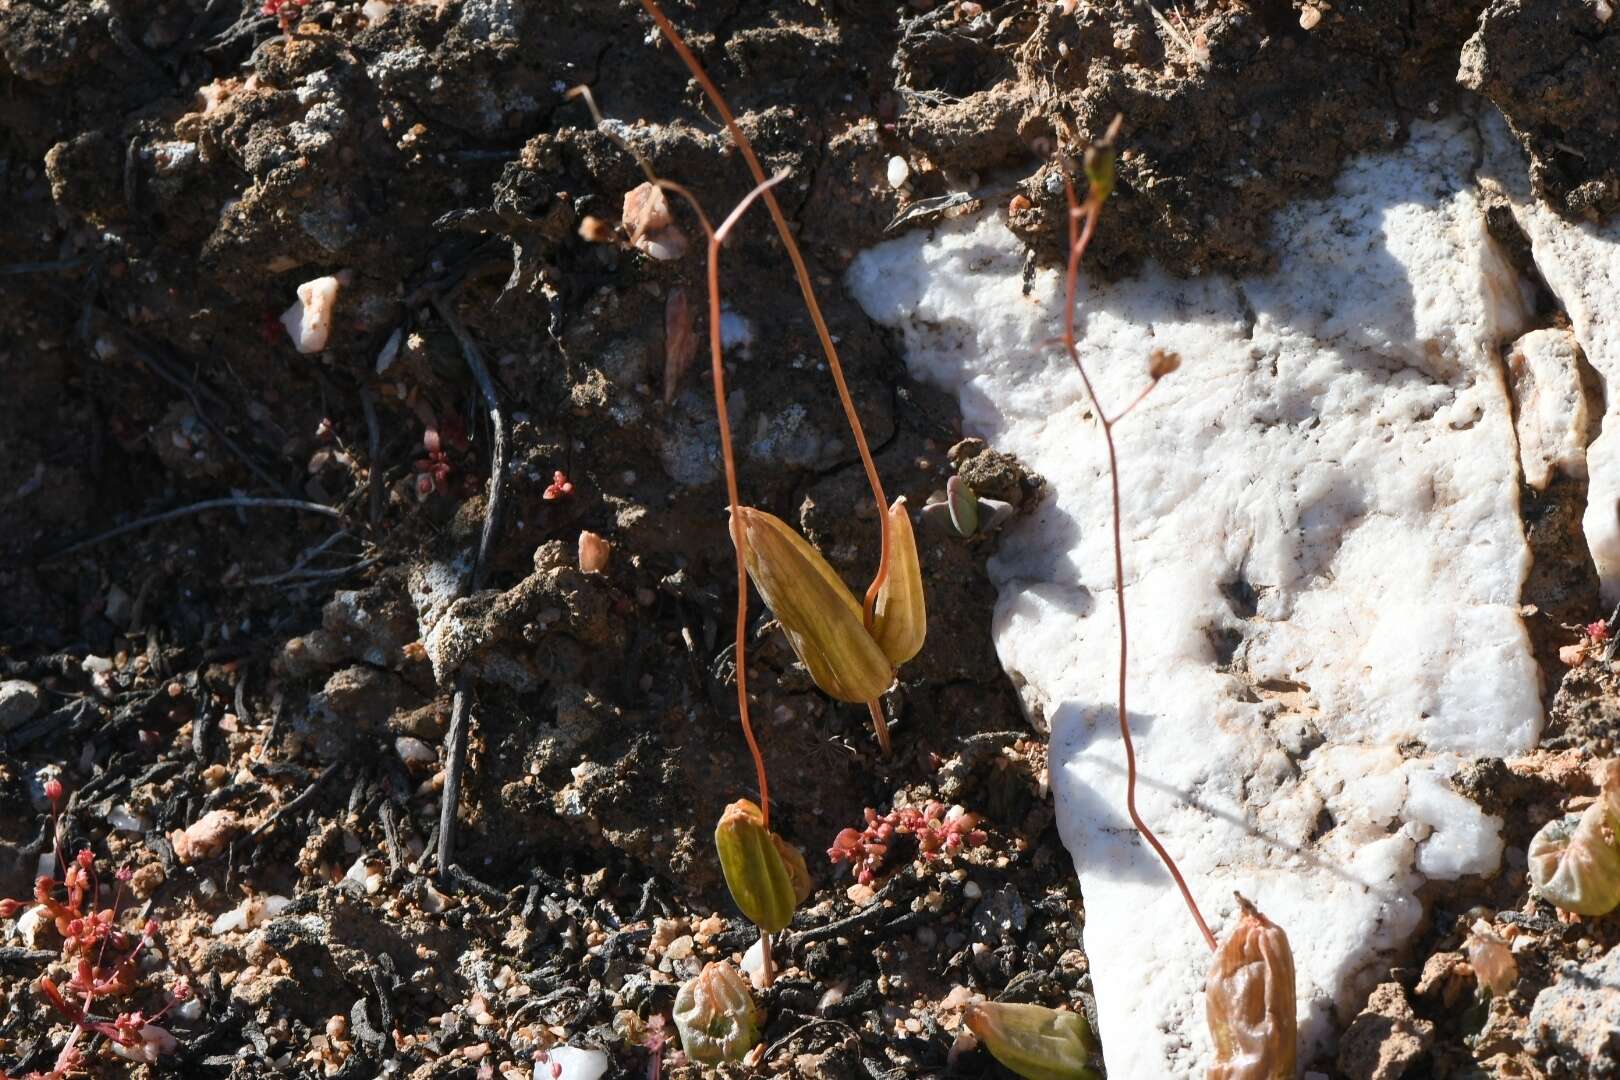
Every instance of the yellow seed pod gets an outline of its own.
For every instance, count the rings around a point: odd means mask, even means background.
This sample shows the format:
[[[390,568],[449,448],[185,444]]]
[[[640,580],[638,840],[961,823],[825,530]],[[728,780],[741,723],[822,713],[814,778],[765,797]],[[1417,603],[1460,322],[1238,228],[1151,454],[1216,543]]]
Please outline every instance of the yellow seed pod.
[[[764,932],[775,933],[787,926],[799,902],[809,894],[811,882],[803,855],[765,828],[761,809],[750,800],[738,800],[726,808],[716,828],[715,843],[728,889],[743,914]]]
[[[873,634],[878,644],[891,663],[897,667],[912,659],[922,648],[926,634],[926,609],[920,565],[913,529],[903,496],[896,499],[888,512],[890,544],[891,550],[888,576],[875,600]]]
[[[862,703],[878,698],[893,682],[893,667],[875,639],[865,629],[862,608],[820,553],[781,519],[760,510],[745,507],[738,509],[745,538],[745,564],[750,576],[818,687],[841,702]]]
[[[1230,937],[1218,949],[1206,983],[1206,1012],[1217,1055],[1207,1080],[1294,1080],[1297,1036],[1295,974],[1291,950],[1286,934],[1239,894],[1240,918]]]
[[[1091,1065],[1095,1049],[1089,1027],[1083,1015],[1036,1005],[980,1002],[969,1005],[964,1012],[964,1020],[972,1032],[1000,1063],[1026,1080],[1096,1080],[1098,1075]]]

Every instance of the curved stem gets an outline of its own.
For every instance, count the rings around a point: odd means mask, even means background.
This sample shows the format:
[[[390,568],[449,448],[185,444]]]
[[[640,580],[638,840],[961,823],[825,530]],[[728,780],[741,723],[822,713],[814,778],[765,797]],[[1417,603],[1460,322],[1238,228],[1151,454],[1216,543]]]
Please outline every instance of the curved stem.
[[[764,199],[794,270],[808,312],[816,329],[875,500],[880,525],[881,551],[877,572],[866,594],[863,607],[866,626],[870,629],[874,621],[874,607],[877,596],[888,576],[890,561],[890,533],[887,515],[887,500],[860,421],[847,385],[838,354],[814,293],[808,270],[785,215],[773,193],[765,190]],[[737,123],[725,99],[655,0],[640,1],[719,113],[757,183],[765,184],[766,175],[750,143]]]
[[[710,229],[705,218],[704,225],[709,234],[707,268],[711,370],[730,512],[729,526],[734,547],[737,576],[737,604],[735,628],[735,659],[737,692],[740,722],[755,766],[764,828],[769,830],[770,810],[768,780],[761,752],[751,725],[746,680],[746,638],[748,583],[746,568],[746,537],[742,527],[738,481],[727,407],[723,362],[719,282],[720,246],[727,232],[758,195],[768,193],[770,187],[784,178],[786,174],[781,173],[758,185],[736,207],[717,230]]]
[[[874,730],[882,756],[886,758],[890,756],[892,751],[888,722],[883,712],[880,700],[874,699],[867,702]]]
[[[1102,202],[1093,194],[1080,206],[1066,177],[1068,191],[1070,247],[1065,286],[1064,344],[1097,413],[1107,449],[1111,489],[1112,532],[1119,645],[1117,719],[1127,765],[1126,807],[1131,821],[1170,873],[1205,942],[1212,951],[1219,946],[1173,858],[1138,813],[1136,804],[1137,764],[1127,711],[1128,638],[1123,561],[1122,512],[1117,451],[1113,434],[1113,423],[1130,412],[1146,394],[1146,390],[1119,414],[1111,419],[1104,411],[1078,351],[1074,327],[1079,263],[1093,235]]]

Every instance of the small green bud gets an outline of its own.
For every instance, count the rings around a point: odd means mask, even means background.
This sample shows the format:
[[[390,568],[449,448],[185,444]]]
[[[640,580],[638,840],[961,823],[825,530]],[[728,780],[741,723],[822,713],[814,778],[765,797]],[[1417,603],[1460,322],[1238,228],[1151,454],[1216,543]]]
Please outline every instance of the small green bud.
[[[863,609],[819,552],[781,519],[765,512],[746,507],[738,509],[746,544],[745,563],[749,575],[817,685],[834,699],[860,704],[879,698],[893,682],[894,667],[865,626]]]
[[[1091,1066],[1095,1048],[1089,1027],[1083,1015],[1036,1005],[982,1002],[969,1005],[964,1013],[965,1023],[998,1062],[1027,1080],[1097,1080],[1098,1074]]]
[[[716,828],[715,843],[728,889],[742,913],[765,933],[776,933],[787,926],[797,905],[810,894],[811,882],[802,853],[765,828],[761,809],[750,800],[739,800],[727,806]]]
[[[684,1052],[695,1061],[712,1064],[722,1061],[739,1061],[758,1041],[760,1017],[746,982],[728,961],[710,962],[679,989],[674,1003],[673,1016]]]
[[[897,667],[912,659],[922,648],[926,636],[927,618],[920,563],[913,529],[903,496],[896,499],[888,512],[890,544],[891,550],[888,575],[875,600],[873,634],[878,644],[891,663]]]
[[[1084,156],[1084,168],[1092,192],[1100,202],[1107,200],[1115,187],[1115,155],[1114,142],[1122,125],[1123,117],[1117,114],[1103,137],[1086,149]]]

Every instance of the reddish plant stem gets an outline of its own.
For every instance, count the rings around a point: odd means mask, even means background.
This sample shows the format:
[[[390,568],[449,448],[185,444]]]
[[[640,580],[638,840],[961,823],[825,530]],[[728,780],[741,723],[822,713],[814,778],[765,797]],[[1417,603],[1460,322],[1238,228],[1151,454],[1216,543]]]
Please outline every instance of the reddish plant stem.
[[[617,136],[607,131],[608,136],[636,161],[649,182],[684,199],[692,208],[707,237],[707,280],[711,371],[730,513],[729,529],[734,546],[738,595],[734,645],[739,720],[755,767],[763,827],[768,830],[770,817],[769,787],[765,764],[751,724],[746,681],[746,635],[748,582],[746,568],[746,536],[741,527],[739,488],[727,408],[724,376],[719,283],[719,252],[726,235],[756,198],[762,196],[775,203],[769,189],[787,177],[786,171],[769,178],[761,176],[758,183],[732,210],[716,230],[695,195],[683,185],[658,177],[648,160]],[[604,121],[587,86],[579,86],[570,91],[569,97],[578,96],[586,103],[600,131]]]
[[[1218,945],[1175,861],[1141,817],[1136,807],[1137,766],[1134,746],[1128,722],[1127,702],[1128,642],[1123,559],[1122,508],[1117,452],[1113,432],[1114,423],[1132,410],[1151,389],[1151,385],[1112,419],[1104,411],[1078,351],[1074,328],[1079,264],[1094,232],[1102,201],[1091,192],[1083,205],[1078,202],[1072,185],[1066,180],[1069,214],[1069,254],[1065,286],[1064,345],[1098,414],[1107,450],[1111,489],[1113,550],[1119,645],[1117,719],[1127,764],[1126,804],[1130,820],[1168,870],[1210,950],[1214,951]]]
[[[852,432],[875,501],[880,525],[881,551],[877,572],[866,593],[863,607],[865,624],[869,630],[873,626],[875,601],[888,576],[890,561],[890,534],[887,512],[888,503],[859,418],[849,391],[836,348],[815,296],[808,270],[786,217],[773,193],[766,189],[763,196],[780,238],[793,266],[803,299],[818,335],[844,411]],[[725,99],[655,0],[640,1],[716,109],[758,185],[766,184],[766,175],[749,141],[737,123]]]
[[[709,233],[707,268],[711,370],[730,510],[729,526],[734,546],[738,596],[735,627],[735,660],[739,718],[756,770],[763,828],[769,831],[770,803],[766,769],[751,725],[746,680],[746,638],[748,583],[746,568],[746,538],[741,521],[739,488],[727,408],[722,348],[719,273],[720,247],[727,232],[758,195],[769,195],[769,187],[785,178],[785,172],[760,182],[733,210],[718,230],[710,229],[705,219],[704,226]],[[768,983],[770,967],[769,935],[764,938],[766,979]]]

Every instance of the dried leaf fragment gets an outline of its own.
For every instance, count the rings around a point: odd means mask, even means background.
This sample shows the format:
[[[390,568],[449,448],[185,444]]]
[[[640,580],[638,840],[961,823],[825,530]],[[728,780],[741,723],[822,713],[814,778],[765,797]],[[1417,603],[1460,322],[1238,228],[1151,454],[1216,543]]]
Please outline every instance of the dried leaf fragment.
[[[1291,949],[1285,932],[1259,912],[1250,901],[1238,894],[1241,915],[1234,930],[1217,951],[1206,984],[1206,1014],[1217,1054],[1207,1080],[1294,1080],[1297,1034],[1295,974]]]
[[[1037,1005],[990,1002],[977,1002],[968,1005],[962,1015],[967,1026],[1001,1064],[1027,1080],[1094,1080],[1098,1075],[1091,1065],[1095,1046],[1084,1015]]]
[[[1518,979],[1517,965],[1508,943],[1495,933],[1482,918],[1474,923],[1465,945],[1468,961],[1480,985],[1499,997],[1511,991]]]
[[[666,299],[665,318],[665,345],[664,400],[666,405],[673,404],[682,377],[696,355],[698,343],[693,331],[690,309],[684,289],[674,288]]]

